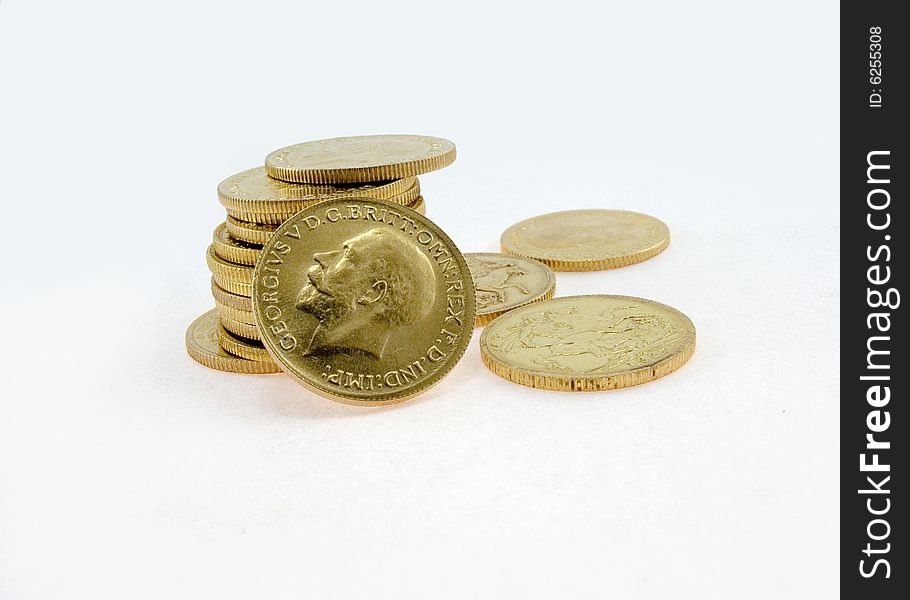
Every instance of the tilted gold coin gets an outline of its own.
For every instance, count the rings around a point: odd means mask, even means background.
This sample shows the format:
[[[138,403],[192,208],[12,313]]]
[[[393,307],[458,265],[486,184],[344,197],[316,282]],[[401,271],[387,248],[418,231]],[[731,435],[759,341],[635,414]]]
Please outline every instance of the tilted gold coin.
[[[213,232],[213,242],[212,247],[215,254],[220,257],[230,262],[245,265],[254,266],[261,250],[261,246],[239,240],[230,236],[225,223],[220,223]]]
[[[402,401],[426,390],[445,376],[462,356],[472,334],[475,316],[475,296],[472,276],[462,255],[446,234],[427,218],[406,208],[379,200],[347,199],[328,201],[305,209],[280,227],[264,249],[254,275],[253,307],[264,345],[282,369],[307,388],[336,401],[361,405],[382,405]]]
[[[661,221],[651,216],[631,211],[598,209],[588,209],[557,212],[540,215],[520,222],[508,228],[501,236],[501,245],[503,253],[536,259],[557,271],[589,271],[616,268],[643,261],[658,254],[668,246],[670,237],[669,228]]]
[[[405,193],[415,185],[417,179],[413,177],[349,185],[320,185],[292,183],[269,177],[264,167],[256,167],[238,173],[227,178],[218,185],[218,197],[221,204],[228,210],[243,213],[294,214],[303,208],[314,203],[338,197],[363,197],[385,199],[390,199]]]
[[[221,327],[218,315],[214,309],[205,313],[192,322],[187,330],[185,338],[187,352],[193,359],[207,367],[221,371],[252,374],[264,374],[280,372],[277,366],[272,362],[249,360],[232,355],[221,348],[219,331]]]
[[[253,271],[253,267],[228,261],[218,256],[214,251],[213,245],[209,245],[206,254],[207,265],[210,271],[217,278],[219,282],[228,281],[235,283],[248,284],[252,283]]]
[[[216,309],[222,318],[251,325],[255,325],[255,319],[253,313],[250,311],[245,311],[226,305],[219,303],[216,299]]]
[[[219,331],[219,338],[221,347],[229,353],[244,359],[275,364],[274,362],[262,344],[258,341],[243,338],[228,331],[222,326]]]
[[[265,166],[268,176],[290,182],[326,184],[382,181],[414,176],[442,168],[452,163],[456,156],[455,146],[451,141],[435,137],[412,135],[372,135],[326,139],[297,144],[274,151],[266,157]]]
[[[260,333],[256,325],[236,320],[219,313],[220,322],[226,330],[236,335],[252,340],[261,340]]]
[[[524,306],[500,315],[482,332],[480,343],[482,360],[495,374],[519,384],[542,389],[570,391],[590,391],[614,389],[645,383],[666,375],[682,366],[695,351],[695,327],[685,315],[673,308],[650,300],[627,296],[591,295],[562,297]]]
[[[301,203],[297,209],[290,212],[245,212],[229,209],[225,210],[230,216],[243,221],[277,226],[285,221],[306,206],[310,206],[314,204],[331,198],[324,198],[324,199],[306,203]],[[416,201],[420,194],[420,188],[419,183],[415,177],[404,180],[397,181],[413,181],[412,185],[400,193],[390,197],[386,200],[399,204],[408,205]],[[354,194],[349,195],[340,195],[336,197],[367,197]]]
[[[553,271],[542,263],[529,259],[495,253],[465,253],[465,258],[474,278],[476,297],[476,326],[484,325],[506,311],[534,302],[549,299],[554,295],[556,279]]]
[[[220,287],[213,276],[211,283],[211,290],[216,303],[238,310],[248,312],[252,314],[252,301],[250,295],[239,295],[231,292]]]
[[[252,244],[263,245],[270,239],[277,226],[244,221],[228,216],[225,222],[227,231],[232,238]]]

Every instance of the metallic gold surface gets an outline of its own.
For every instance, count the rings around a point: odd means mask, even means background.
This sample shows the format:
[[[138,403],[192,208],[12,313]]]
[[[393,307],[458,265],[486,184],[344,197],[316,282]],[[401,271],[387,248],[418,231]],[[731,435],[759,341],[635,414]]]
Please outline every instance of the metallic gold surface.
[[[221,314],[219,314],[219,318],[222,325],[226,330],[238,336],[252,340],[260,340],[260,333],[256,325],[232,319]]]
[[[420,196],[411,204],[407,207],[422,215],[426,215],[426,209],[425,202],[423,196]]]
[[[253,267],[239,264],[227,261],[215,254],[213,245],[210,245],[207,250],[206,255],[207,264],[210,271],[220,282],[228,281],[241,284],[251,284],[253,275]]]
[[[442,168],[452,163],[456,156],[455,145],[450,141],[440,138],[412,135],[374,135],[326,139],[301,143],[274,151],[266,157],[265,166],[268,176],[290,182],[326,184],[383,181],[414,176]]]
[[[226,228],[230,236],[238,240],[257,245],[265,245],[278,226],[270,225],[265,225],[251,222],[247,222],[228,216],[225,222]]]
[[[249,360],[232,355],[221,348],[219,331],[221,328],[216,310],[211,310],[198,317],[187,329],[185,339],[187,352],[193,359],[207,367],[221,371],[252,374],[265,374],[279,372],[278,366],[271,362]]]
[[[252,313],[252,301],[250,296],[239,295],[228,291],[220,287],[213,276],[211,283],[211,288],[212,294],[217,304],[221,304],[239,310]]]
[[[250,297],[252,296],[252,284],[246,283],[240,283],[226,279],[223,279],[214,273],[212,279],[218,288],[219,287],[235,295]]]
[[[219,339],[221,347],[230,354],[249,360],[274,364],[274,362],[262,344],[258,341],[246,339],[236,335],[228,331],[222,326],[219,330]]]
[[[676,309],[653,301],[628,296],[593,295],[562,297],[528,305],[508,312],[495,319],[482,333],[480,343],[482,361],[496,374],[518,384],[544,389],[568,391],[593,391],[620,388],[644,383],[666,375],[682,366],[694,352],[696,332],[693,323]]]
[[[222,318],[228,319],[251,325],[255,325],[255,319],[253,313],[250,311],[246,311],[222,304],[216,300],[216,309]]]
[[[314,203],[340,197],[359,197],[391,199],[413,188],[417,178],[411,177],[389,181],[365,183],[350,185],[320,185],[289,183],[268,176],[264,167],[255,167],[228,177],[218,185],[218,197],[221,204],[228,210],[242,213],[293,214]]]
[[[333,400],[357,405],[383,405],[401,401],[426,390],[445,376],[463,354],[471,337],[476,312],[473,279],[462,255],[448,237],[435,224],[412,210],[379,200],[347,199],[327,201],[305,209],[281,226],[264,249],[255,271],[253,308],[266,347],[282,369],[306,387]]]
[[[542,263],[529,259],[495,253],[465,253],[465,258],[474,278],[476,295],[476,315],[475,326],[484,325],[506,311],[534,302],[549,299],[554,295],[556,281],[555,275],[551,269]]]
[[[230,216],[241,221],[263,224],[264,225],[280,225],[294,214],[306,206],[310,206],[323,200],[300,205],[300,208],[290,213],[280,212],[244,212],[228,209],[226,211]],[[409,178],[413,183],[411,186],[400,193],[387,199],[390,202],[404,205],[408,205],[416,201],[420,194],[420,188],[419,183],[416,178]],[[338,196],[341,197],[359,197],[357,196]]]
[[[213,250],[216,255],[230,262],[245,265],[254,266],[261,250],[261,246],[235,239],[228,234],[226,223],[220,223],[213,232]]]
[[[669,228],[661,221],[651,216],[630,211],[597,209],[588,209],[548,213],[522,221],[508,228],[501,236],[502,253],[536,259],[557,271],[589,271],[616,268],[643,261],[658,254],[668,246],[670,237]]]

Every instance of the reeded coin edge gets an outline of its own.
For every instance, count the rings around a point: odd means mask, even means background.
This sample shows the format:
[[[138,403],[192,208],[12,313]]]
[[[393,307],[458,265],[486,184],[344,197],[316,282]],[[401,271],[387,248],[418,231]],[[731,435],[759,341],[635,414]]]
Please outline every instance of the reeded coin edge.
[[[558,272],[573,272],[605,270],[623,267],[642,262],[659,254],[668,247],[670,240],[669,235],[654,246],[635,253],[626,255],[609,257],[600,259],[558,259],[539,256],[533,256],[525,252],[510,248],[505,241],[501,239],[501,247],[502,253],[534,260],[543,263]]]
[[[255,324],[251,324],[238,321],[220,314],[218,315],[222,326],[229,332],[241,337],[257,341],[261,341],[261,337],[258,328]]]
[[[490,325],[484,329],[479,340],[482,361],[491,372],[504,379],[528,387],[553,391],[569,391],[574,392],[611,390],[634,386],[649,382],[665,376],[679,369],[690,359],[694,352],[696,344],[696,331],[691,319],[679,310],[667,305],[652,300],[631,296],[609,295],[661,306],[670,309],[683,317],[692,334],[681,351],[656,363],[633,370],[604,376],[588,374],[569,376],[516,367],[494,356],[487,346],[487,337],[491,329]],[[556,300],[568,298],[586,298],[602,296],[597,294],[561,297]]]
[[[185,342],[187,353],[192,359],[205,367],[224,372],[247,374],[271,374],[280,372],[277,366],[272,363],[265,363],[232,356],[223,356],[215,355],[195,345],[195,341],[191,333],[201,319],[208,318],[210,314],[216,311],[211,310],[196,318],[187,329],[185,337]]]
[[[225,222],[229,235],[237,239],[251,244],[262,245],[266,244],[273,234],[277,226],[265,225],[259,223],[247,222],[235,218],[228,215]]]
[[[265,166],[268,175],[286,182],[293,183],[327,184],[340,183],[367,183],[373,181],[382,181],[416,176],[443,168],[453,163],[456,157],[455,144],[445,139],[452,145],[451,149],[441,154],[392,164],[328,169],[305,169],[279,166],[270,163],[274,155],[287,150],[290,146],[276,150],[266,157]]]
[[[250,296],[246,295],[240,295],[229,291],[219,286],[218,282],[213,276],[211,283],[211,288],[212,294],[217,304],[225,305],[234,309],[252,313],[252,301]]]
[[[384,184],[368,189],[351,190],[348,194],[341,192],[322,197],[316,196],[312,198],[290,198],[286,199],[268,198],[257,199],[249,198],[241,198],[225,193],[224,186],[229,180],[257,168],[238,173],[227,178],[218,185],[217,192],[219,202],[227,209],[245,213],[271,213],[294,214],[305,207],[325,200],[334,199],[346,196],[388,199],[406,192],[414,186],[416,179],[411,177],[393,179]]]
[[[228,215],[240,221],[265,225],[272,225],[277,226],[282,224],[301,210],[329,200],[358,199],[378,199],[373,197],[353,195],[341,196],[322,199],[292,207],[284,207],[291,208],[290,212],[283,211],[269,212],[258,211],[250,212],[239,211],[228,208],[226,211]],[[407,206],[416,201],[420,194],[420,187],[415,177],[413,185],[402,193],[384,200],[401,205]]]
[[[274,362],[262,344],[256,346],[254,340],[245,340],[225,329],[222,324],[219,330],[219,335],[221,347],[227,352],[238,357],[250,360],[274,364]]]

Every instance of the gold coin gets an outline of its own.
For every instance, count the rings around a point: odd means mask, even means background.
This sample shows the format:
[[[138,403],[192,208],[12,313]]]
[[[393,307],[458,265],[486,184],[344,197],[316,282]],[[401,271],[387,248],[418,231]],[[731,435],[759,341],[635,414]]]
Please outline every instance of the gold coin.
[[[277,226],[244,221],[228,216],[225,222],[226,228],[230,236],[238,240],[257,245],[265,245],[277,228]]]
[[[225,223],[220,223],[213,232],[213,242],[212,247],[215,254],[220,257],[230,262],[250,266],[254,266],[261,250],[261,246],[238,240],[230,236]]]
[[[219,332],[221,328],[216,310],[211,310],[198,317],[187,329],[185,340],[187,352],[193,359],[207,367],[221,371],[254,374],[265,374],[279,372],[278,366],[271,362],[249,360],[232,355],[221,348]]]
[[[283,212],[276,212],[272,213],[264,212],[245,212],[229,209],[226,210],[229,216],[242,221],[276,226],[281,224],[303,208],[325,200],[314,201],[307,204],[301,204],[299,208],[289,213]],[[420,188],[419,183],[416,178],[410,178],[413,183],[410,187],[399,194],[388,198],[388,201],[404,205],[408,205],[416,201],[420,194]],[[360,197],[358,196],[338,196],[341,197]]]
[[[253,271],[253,267],[228,261],[218,256],[214,251],[213,245],[209,245],[206,254],[207,265],[209,269],[219,282],[228,281],[243,284],[250,284],[252,281]]]
[[[228,331],[236,335],[252,340],[260,340],[260,334],[256,325],[238,321],[220,314],[219,315],[220,321],[223,327]]]
[[[502,313],[533,302],[549,299],[554,295],[556,279],[553,271],[542,263],[529,259],[495,253],[465,253],[465,258],[474,278],[476,298],[476,314],[475,327],[488,323]]]
[[[535,259],[546,264],[556,271],[589,271],[616,268],[643,261],[658,254],[668,246],[670,237],[669,229],[662,221],[647,215],[630,211],[597,209],[555,212],[541,215],[520,222],[508,228],[501,236],[501,245],[503,253]]]
[[[213,280],[216,286],[229,292],[235,295],[244,296],[248,298],[252,296],[252,283],[240,283],[226,279],[222,279],[217,275],[213,274]]]
[[[223,318],[251,325],[255,325],[255,320],[252,312],[238,309],[219,303],[216,299],[216,308],[219,314]]]
[[[419,196],[414,202],[408,205],[408,209],[409,208],[422,215],[426,215],[426,211],[425,202],[423,196]]]
[[[265,166],[268,176],[290,182],[325,184],[382,181],[414,176],[448,166],[456,159],[456,149],[452,142],[441,138],[412,135],[375,135],[337,138],[306,142],[276,150],[266,157]]]
[[[243,213],[294,214],[303,208],[317,202],[339,197],[364,197],[384,199],[394,198],[412,188],[417,180],[413,177],[352,185],[320,185],[289,183],[268,176],[264,167],[256,167],[238,173],[227,178],[218,185],[218,197],[220,202],[226,209]]]
[[[262,344],[258,341],[246,339],[231,333],[222,326],[219,330],[219,335],[221,347],[229,353],[245,359],[250,360],[274,364],[274,362]]]
[[[591,295],[562,297],[528,305],[503,314],[486,327],[480,338],[481,358],[489,369],[499,376],[519,384],[544,389],[568,391],[593,391],[620,388],[652,381],[681,367],[694,352],[696,335],[693,323],[676,309],[653,301],[627,296]]]
[[[281,226],[264,249],[254,273],[254,312],[265,346],[282,369],[307,388],[336,401],[361,405],[382,405],[402,401],[426,390],[444,377],[461,357],[472,335],[475,315],[475,297],[472,276],[462,255],[446,234],[427,218],[407,208],[378,200],[332,200],[305,209]]]
[[[216,303],[238,310],[252,313],[252,301],[250,296],[239,295],[231,292],[220,287],[213,276],[211,283],[211,290]]]

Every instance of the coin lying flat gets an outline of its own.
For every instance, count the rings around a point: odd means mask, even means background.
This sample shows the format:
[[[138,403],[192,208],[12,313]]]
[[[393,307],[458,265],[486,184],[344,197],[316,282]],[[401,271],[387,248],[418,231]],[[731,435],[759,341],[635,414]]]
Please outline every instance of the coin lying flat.
[[[253,267],[231,262],[224,259],[217,255],[214,250],[214,246],[210,245],[207,250],[206,255],[207,264],[210,271],[217,278],[219,282],[228,281],[235,283],[246,284],[251,283],[253,274]]]
[[[257,167],[240,172],[225,179],[218,186],[218,197],[220,202],[226,209],[243,213],[294,214],[306,206],[322,201],[334,198],[351,196],[385,199],[391,199],[404,193],[415,186],[417,179],[412,177],[392,180],[351,185],[317,185],[292,183],[269,177],[264,167]]]
[[[275,364],[271,357],[260,342],[241,337],[234,334],[222,327],[219,331],[219,339],[221,347],[229,353],[244,359]]]
[[[220,278],[217,274],[213,274],[212,280],[213,280],[217,287],[227,291],[232,294],[250,298],[252,295],[252,283],[241,283],[226,279]]]
[[[257,325],[233,319],[225,315],[222,311],[218,311],[221,324],[228,331],[236,335],[247,339],[259,341],[261,338]]]
[[[212,294],[217,304],[225,305],[238,310],[252,313],[252,301],[250,295],[238,295],[220,287],[214,277],[211,279],[211,288]]]
[[[508,312],[495,319],[482,333],[480,343],[482,360],[495,374],[519,384],[542,389],[570,391],[593,391],[628,387],[657,379],[681,367],[695,351],[695,327],[688,318],[674,308],[652,301],[634,297],[609,295],[562,297],[528,305]]]
[[[261,246],[239,240],[229,235],[226,224],[221,222],[216,228],[213,233],[213,240],[212,249],[216,255],[230,262],[250,266],[254,266],[261,250]]]
[[[242,221],[278,226],[304,207],[323,201],[331,198],[323,198],[312,202],[295,204],[289,212],[264,212],[260,211],[252,212],[245,212],[227,208],[226,212],[231,216]],[[385,199],[398,204],[408,205],[416,201],[420,194],[420,186],[416,178],[409,178],[401,181],[413,181],[412,185],[400,193]],[[340,195],[337,197],[361,197],[357,195]]]
[[[221,371],[252,374],[265,374],[279,372],[278,366],[271,362],[249,360],[232,355],[221,348],[219,332],[221,328],[218,315],[214,309],[205,313],[192,322],[187,330],[185,340],[188,354],[195,360],[207,367]]]
[[[598,209],[587,209],[548,213],[522,221],[508,228],[501,236],[501,245],[503,253],[536,259],[557,271],[589,271],[616,268],[643,261],[660,253],[668,246],[670,237],[669,228],[661,221],[651,216],[630,211]]]
[[[265,167],[269,176],[288,182],[319,184],[353,183],[392,180],[417,175],[442,168],[452,163],[456,156],[455,146],[451,141],[440,138],[414,135],[374,135],[336,138],[306,142],[286,147],[270,153],[266,158]]]
[[[476,326],[484,325],[506,311],[534,302],[551,298],[555,290],[555,275],[549,267],[531,259],[494,253],[465,253],[465,258],[474,278],[476,298]]]
[[[226,219],[225,224],[228,233],[232,237],[238,240],[257,245],[264,245],[270,239],[277,226],[244,221],[233,217],[229,215]]]
[[[408,208],[424,216],[426,212],[425,202],[423,196],[419,196],[414,202],[408,205]]]
[[[216,309],[222,318],[246,324],[253,326],[255,325],[255,319],[253,313],[250,311],[246,311],[222,304],[216,300]]]
[[[263,343],[281,368],[304,386],[335,401],[363,405],[383,405],[401,401],[424,391],[444,377],[461,357],[472,335],[475,316],[475,295],[472,277],[462,254],[443,231],[421,214],[381,200],[349,199],[328,201],[307,208],[279,227],[263,250],[254,275],[253,308]]]

